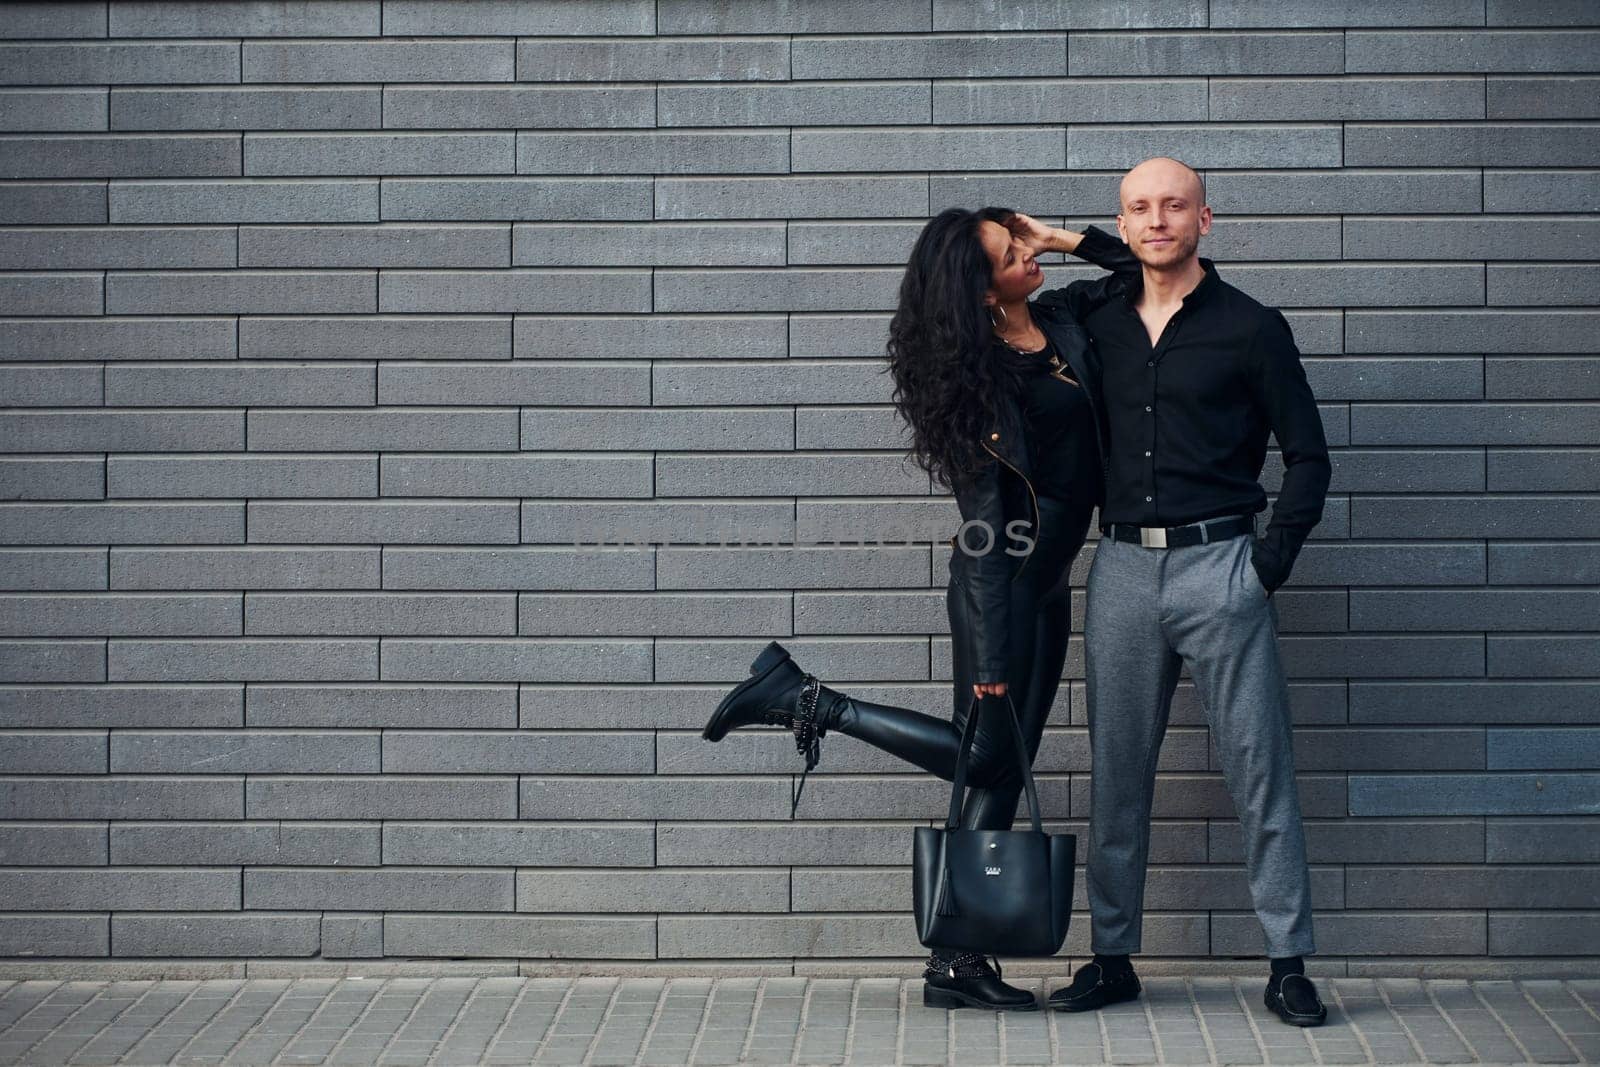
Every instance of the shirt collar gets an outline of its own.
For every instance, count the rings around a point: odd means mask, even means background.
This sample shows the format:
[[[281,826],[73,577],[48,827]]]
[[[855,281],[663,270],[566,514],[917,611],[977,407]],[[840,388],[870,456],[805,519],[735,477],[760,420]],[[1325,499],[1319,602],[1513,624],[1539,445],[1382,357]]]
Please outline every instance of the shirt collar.
[[[1205,257],[1197,257],[1205,273],[1195,288],[1183,298],[1182,304],[1183,308],[1191,308],[1204,302],[1214,294],[1220,282],[1213,261]],[[1142,294],[1143,286],[1143,275],[1141,271],[1130,273],[1122,294],[1125,303],[1130,308],[1135,305]]]

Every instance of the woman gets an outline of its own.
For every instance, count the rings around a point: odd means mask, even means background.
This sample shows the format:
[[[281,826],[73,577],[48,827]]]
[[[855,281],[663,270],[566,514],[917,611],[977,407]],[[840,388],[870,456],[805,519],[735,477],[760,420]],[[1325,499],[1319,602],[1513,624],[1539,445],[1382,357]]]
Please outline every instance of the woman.
[[[1027,216],[991,206],[977,211],[950,208],[928,222],[915,242],[890,328],[888,352],[896,408],[913,432],[913,455],[940,485],[953,490],[964,523],[952,539],[946,602],[953,641],[954,721],[847,696],[802,670],[775,640],[756,658],[748,677],[723,698],[702,733],[717,742],[730,730],[757,724],[791,727],[809,772],[820,758],[820,740],[830,729],[853,736],[951,781],[968,709],[980,698],[961,825],[977,829],[1010,829],[1021,788],[1005,696],[1013,702],[1032,761],[1059,685],[1069,636],[1069,572],[1104,490],[1104,466],[1090,345],[1077,320],[1087,308],[1107,297],[1111,275],[1028,298],[1044,281],[1035,257],[1042,251],[1068,251],[1114,271],[1139,269],[1124,243],[1091,226],[1082,234],[1048,228]],[[1033,994],[1004,983],[985,955],[934,949],[925,970],[925,1005],[1036,1010]]]

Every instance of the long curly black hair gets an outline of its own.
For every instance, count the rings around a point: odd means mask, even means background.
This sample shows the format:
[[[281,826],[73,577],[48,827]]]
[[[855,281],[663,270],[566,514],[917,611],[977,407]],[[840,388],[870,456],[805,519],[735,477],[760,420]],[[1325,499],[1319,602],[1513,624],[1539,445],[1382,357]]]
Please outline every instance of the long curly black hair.
[[[1002,390],[1016,390],[1028,361],[997,342],[983,296],[991,281],[991,262],[978,237],[980,223],[987,220],[1003,225],[1015,212],[992,206],[974,210],[948,208],[930,220],[917,237],[899,289],[898,305],[890,323],[886,354],[895,385],[891,400],[912,432],[911,456],[942,488],[955,489],[993,459],[978,441],[996,423],[1011,440],[1020,428],[1012,424],[1008,407],[997,403]]]

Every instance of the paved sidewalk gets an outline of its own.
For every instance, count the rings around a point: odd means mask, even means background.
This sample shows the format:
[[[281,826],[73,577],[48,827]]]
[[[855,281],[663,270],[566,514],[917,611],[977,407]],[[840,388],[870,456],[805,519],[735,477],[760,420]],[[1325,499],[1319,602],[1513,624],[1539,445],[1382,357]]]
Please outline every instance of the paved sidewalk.
[[[0,1063],[46,1067],[59,1064],[851,1064],[1240,1064],[1563,1063],[1600,1061],[1600,980],[1500,981],[1322,978],[1318,983],[1331,1013],[1326,1026],[1305,1030],[1284,1025],[1262,1007],[1260,981],[1218,977],[1151,977],[1141,1000],[1092,1014],[947,1012],[922,1007],[920,980],[798,978],[417,978],[148,981],[0,981]],[[1042,995],[1064,980],[1026,982]]]

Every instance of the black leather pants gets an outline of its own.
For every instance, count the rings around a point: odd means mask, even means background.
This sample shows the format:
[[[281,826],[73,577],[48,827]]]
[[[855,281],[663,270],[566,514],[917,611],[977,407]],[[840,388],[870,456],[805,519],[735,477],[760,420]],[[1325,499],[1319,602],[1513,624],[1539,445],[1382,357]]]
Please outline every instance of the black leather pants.
[[[1060,683],[1070,626],[1069,570],[1085,539],[1091,511],[1040,498],[1042,536],[1036,541],[1031,559],[1011,587],[1008,687],[1032,763]],[[953,721],[948,721],[905,708],[849,698],[838,711],[839,720],[830,727],[896,755],[947,780],[953,780],[957,753],[968,710],[973,706],[971,627],[964,594],[951,576],[946,597],[953,644]],[[985,696],[976,705],[979,716],[968,773],[969,790],[963,806],[962,826],[974,829],[1011,829],[1022,788],[1004,697]]]

